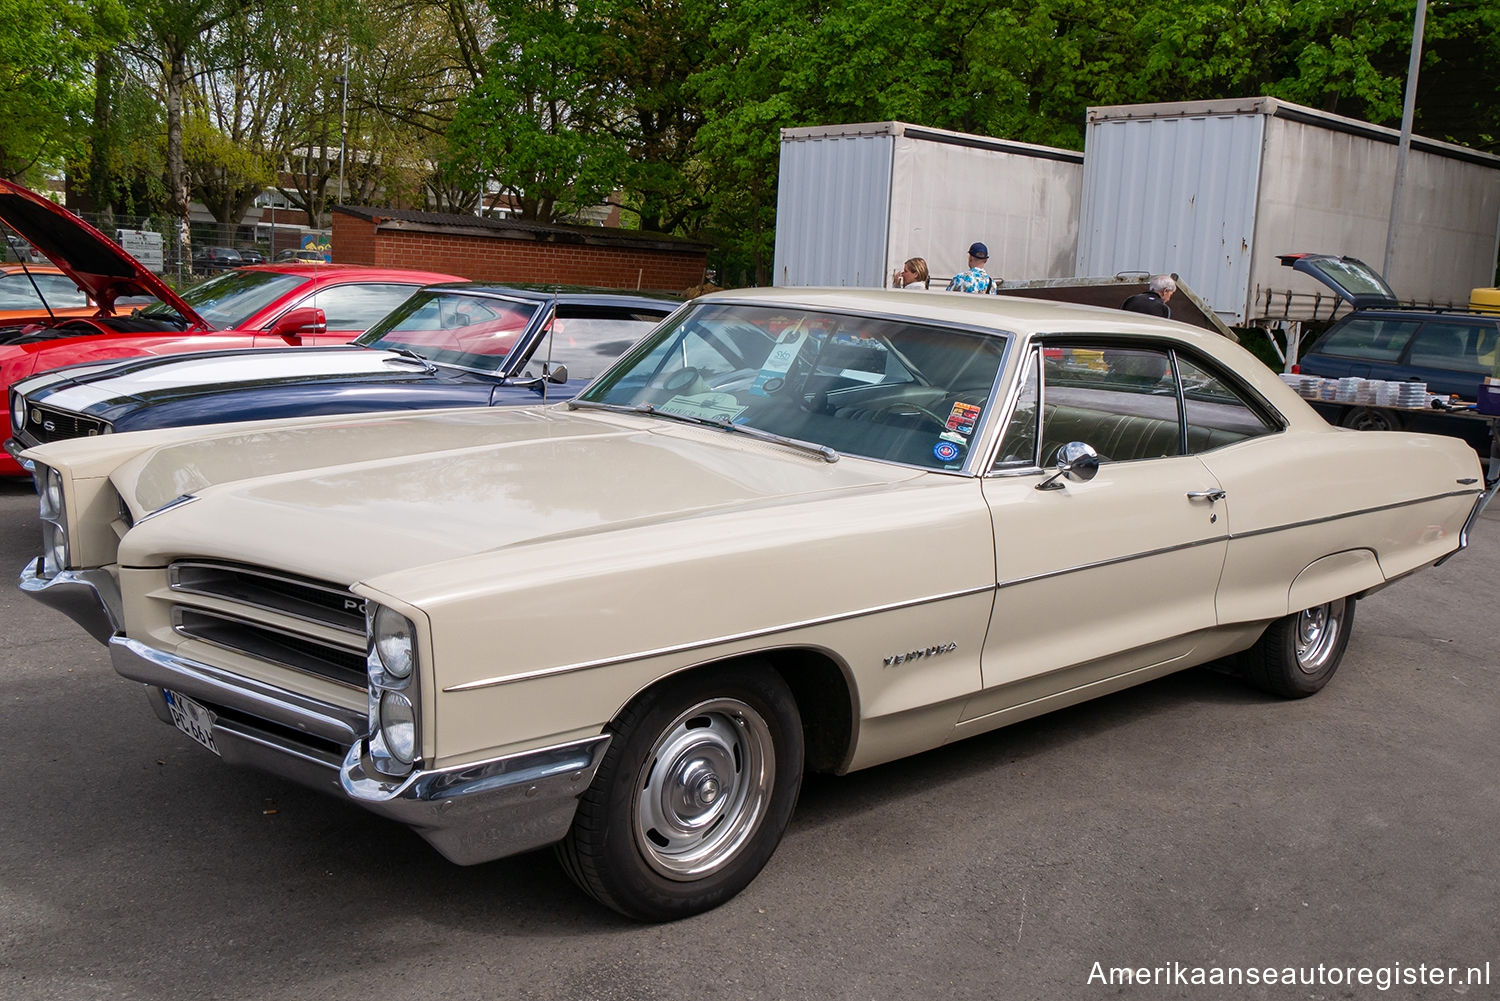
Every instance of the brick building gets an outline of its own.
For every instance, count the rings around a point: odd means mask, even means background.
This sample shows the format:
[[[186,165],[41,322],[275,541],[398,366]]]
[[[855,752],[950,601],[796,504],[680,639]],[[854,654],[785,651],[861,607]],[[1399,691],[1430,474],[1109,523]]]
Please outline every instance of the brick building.
[[[615,288],[681,291],[703,283],[708,246],[668,236],[609,228],[542,224],[517,220],[408,210],[339,206],[332,210],[333,258],[335,262],[425,269],[460,274],[477,281],[573,284]]]

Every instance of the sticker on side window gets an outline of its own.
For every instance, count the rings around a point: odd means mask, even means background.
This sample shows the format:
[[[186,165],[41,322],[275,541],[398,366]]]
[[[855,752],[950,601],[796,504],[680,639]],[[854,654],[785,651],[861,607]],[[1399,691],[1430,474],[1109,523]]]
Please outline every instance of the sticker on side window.
[[[972,434],[981,412],[981,406],[959,402],[955,402],[946,423],[946,429],[965,435]]]

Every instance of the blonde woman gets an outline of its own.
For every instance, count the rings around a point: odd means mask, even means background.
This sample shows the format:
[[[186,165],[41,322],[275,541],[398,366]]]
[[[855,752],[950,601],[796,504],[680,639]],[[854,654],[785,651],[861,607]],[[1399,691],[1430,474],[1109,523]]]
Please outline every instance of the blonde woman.
[[[924,258],[914,257],[906,261],[902,269],[894,274],[893,283],[895,287],[910,290],[924,291],[929,289],[930,279],[927,265]]]

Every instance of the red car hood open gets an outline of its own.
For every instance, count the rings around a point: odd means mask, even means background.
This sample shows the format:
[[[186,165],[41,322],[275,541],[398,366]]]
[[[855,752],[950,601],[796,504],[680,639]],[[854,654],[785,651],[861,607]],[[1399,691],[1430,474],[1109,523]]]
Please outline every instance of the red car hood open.
[[[103,314],[110,314],[117,299],[129,296],[149,296],[157,298],[175,310],[195,328],[212,329],[193,309],[154,274],[100,231],[49,200],[19,185],[0,179],[0,219],[62,270],[99,305]]]

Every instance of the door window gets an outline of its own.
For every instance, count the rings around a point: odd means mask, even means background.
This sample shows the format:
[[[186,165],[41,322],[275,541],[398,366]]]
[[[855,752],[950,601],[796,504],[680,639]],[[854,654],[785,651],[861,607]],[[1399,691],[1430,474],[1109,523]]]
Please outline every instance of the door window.
[[[1073,343],[1045,346],[1030,359],[993,470],[1051,467],[1061,446],[1078,440],[1093,447],[1103,462],[1123,462],[1202,452],[1276,430],[1279,425],[1221,375],[1171,349]]]

